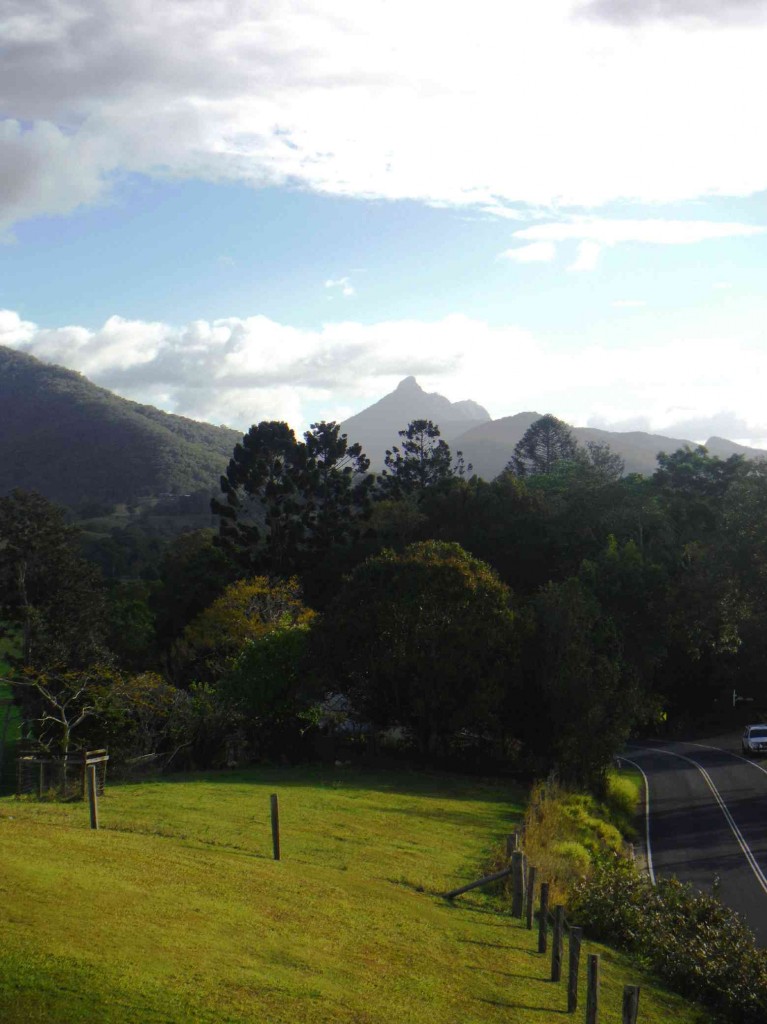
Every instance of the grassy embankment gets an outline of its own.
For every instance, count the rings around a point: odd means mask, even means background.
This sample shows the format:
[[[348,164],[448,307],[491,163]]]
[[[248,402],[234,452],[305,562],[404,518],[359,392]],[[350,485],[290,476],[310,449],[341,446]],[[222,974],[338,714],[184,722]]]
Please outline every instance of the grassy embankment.
[[[89,831],[85,806],[0,799],[0,1018],[6,1024],[93,1022],[307,1024],[468,1024],[485,1022],[548,1023],[558,1019],[565,1005],[565,987],[548,982],[549,962],[537,954],[534,934],[510,919],[497,895],[470,893],[450,905],[438,894],[480,874],[493,856],[493,846],[520,820],[522,795],[505,784],[443,775],[287,768],[181,777],[111,788],[102,803],[102,832]],[[603,1021],[619,1020],[622,985],[642,983],[642,1024],[688,1024],[703,1019],[679,999],[654,988],[623,956],[587,943],[603,955]],[[271,860],[268,796],[277,791],[281,801],[283,861]]]

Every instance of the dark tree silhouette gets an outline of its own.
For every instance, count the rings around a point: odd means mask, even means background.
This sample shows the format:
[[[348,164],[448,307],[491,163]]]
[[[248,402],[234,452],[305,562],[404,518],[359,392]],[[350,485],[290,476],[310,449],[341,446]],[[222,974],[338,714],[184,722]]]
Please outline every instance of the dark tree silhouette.
[[[250,429],[235,449],[221,485],[226,501],[212,500],[212,511],[220,516],[220,542],[247,570],[286,574],[299,571],[335,546],[347,544],[360,535],[369,511],[369,494],[373,479],[367,476],[369,461],[358,444],[350,444],[336,423],[316,422],[300,443],[285,422],[263,421]]]
[[[466,466],[461,452],[457,452],[454,465],[450,447],[441,437],[439,427],[429,420],[418,419],[411,422],[406,429],[398,432],[402,442],[386,451],[384,472],[382,478],[381,493],[388,498],[397,498],[421,493],[427,488],[456,476],[463,476],[467,470],[471,471],[471,466]]]
[[[531,424],[515,448],[514,454],[506,468],[519,476],[545,475],[551,473],[557,464],[563,462],[575,461],[579,455],[579,447],[568,426],[550,413]]]

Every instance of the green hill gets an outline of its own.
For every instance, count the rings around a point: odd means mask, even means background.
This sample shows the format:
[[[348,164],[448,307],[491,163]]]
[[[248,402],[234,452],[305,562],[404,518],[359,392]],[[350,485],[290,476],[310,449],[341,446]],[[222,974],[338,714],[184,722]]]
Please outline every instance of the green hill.
[[[88,501],[125,502],[147,495],[180,494],[215,486],[241,436],[237,431],[191,420],[121,398],[72,371],[46,363],[4,347],[0,347],[0,495],[16,487],[38,491],[49,499],[74,507]]]

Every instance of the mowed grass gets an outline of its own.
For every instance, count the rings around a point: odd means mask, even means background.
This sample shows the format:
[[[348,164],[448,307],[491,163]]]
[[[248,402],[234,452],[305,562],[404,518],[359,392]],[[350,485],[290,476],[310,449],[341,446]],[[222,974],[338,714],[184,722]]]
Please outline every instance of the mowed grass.
[[[325,1024],[452,1024],[478,1022],[555,1022],[566,1004],[565,986],[550,983],[548,959],[537,954],[534,934],[509,917],[499,895],[471,893],[450,904],[439,894],[481,874],[502,838],[521,819],[523,794],[505,783],[423,773],[376,773],[353,769],[285,768],[189,776],[111,787],[101,804],[102,831],[90,832],[84,805],[0,799],[0,1018],[3,1024],[113,1022]],[[641,1024],[685,1024],[706,1019],[675,997],[658,990],[622,957],[587,943],[585,951],[603,952],[602,1022],[619,1021],[622,985],[642,983]],[[282,825],[282,861],[272,861],[268,794],[279,793]]]

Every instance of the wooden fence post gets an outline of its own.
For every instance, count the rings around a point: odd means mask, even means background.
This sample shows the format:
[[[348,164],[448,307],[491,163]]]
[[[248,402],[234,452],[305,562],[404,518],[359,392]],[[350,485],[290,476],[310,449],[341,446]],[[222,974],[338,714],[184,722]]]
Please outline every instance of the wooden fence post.
[[[271,815],[271,822],[273,849],[273,860],[280,861],[280,836],[278,796],[275,794],[270,795]]]
[[[88,792],[90,815],[90,828],[98,831],[99,827],[98,798],[96,784],[96,770],[95,765],[87,765]]]
[[[506,853],[507,859],[511,859],[513,853],[518,850],[519,842],[519,834],[516,832],[506,835]]]
[[[623,1024],[637,1024],[640,988],[636,986],[625,986],[623,994],[623,1011],[622,1020]]]
[[[522,917],[523,913],[524,899],[524,868],[523,853],[519,851],[515,851],[512,855],[512,907],[511,912],[513,917]]]
[[[586,1008],[586,1024],[598,1024],[599,1018],[599,986],[600,958],[598,954],[589,954],[587,958],[587,985]]]
[[[42,759],[38,764],[37,794],[38,799],[42,799],[44,788],[44,779],[45,767]]]
[[[573,1013],[577,1010],[578,1002],[578,981],[583,930],[579,927],[572,927],[569,932],[568,994],[568,1013]]]
[[[558,983],[561,979],[561,974],[563,950],[564,916],[564,907],[558,904],[554,909],[554,927],[552,943],[552,953],[551,980]]]
[[[526,926],[529,931],[533,926],[536,879],[537,871],[535,867],[529,865],[527,876],[526,909]]]
[[[542,882],[540,888],[539,924],[538,935],[538,953],[545,954],[547,950],[548,922],[549,882]]]

